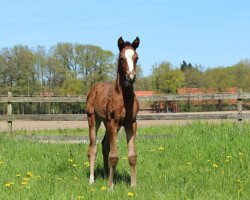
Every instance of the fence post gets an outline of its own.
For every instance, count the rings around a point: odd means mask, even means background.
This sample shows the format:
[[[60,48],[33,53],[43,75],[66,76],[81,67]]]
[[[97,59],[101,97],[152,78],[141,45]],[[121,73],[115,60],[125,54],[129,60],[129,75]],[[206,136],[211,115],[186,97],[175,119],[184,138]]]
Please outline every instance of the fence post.
[[[188,112],[190,112],[191,107],[190,98],[190,92],[188,95],[188,100],[187,104],[188,108]]]
[[[10,99],[9,99],[7,105],[7,115],[8,119],[7,120],[8,132],[10,132],[11,134],[12,130],[12,103]],[[10,98],[12,97],[12,92],[8,92],[8,98]]]
[[[240,89],[242,88],[238,89],[238,104],[237,102],[238,110],[238,121],[241,122],[242,122],[242,100],[243,102],[242,93],[242,89]]]

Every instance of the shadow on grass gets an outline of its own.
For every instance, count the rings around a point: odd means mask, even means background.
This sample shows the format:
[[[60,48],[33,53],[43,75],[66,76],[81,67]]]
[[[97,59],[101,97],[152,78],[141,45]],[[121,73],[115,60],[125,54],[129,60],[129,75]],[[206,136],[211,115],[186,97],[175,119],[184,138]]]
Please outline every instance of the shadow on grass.
[[[114,182],[117,183],[124,183],[128,185],[130,185],[130,175],[124,171],[122,173],[117,170],[115,172]],[[98,164],[95,170],[95,180],[100,179],[102,179],[108,181],[108,176],[107,178],[104,174],[104,170],[103,166],[102,166]],[[89,178],[90,175],[89,170],[86,174],[87,177]]]

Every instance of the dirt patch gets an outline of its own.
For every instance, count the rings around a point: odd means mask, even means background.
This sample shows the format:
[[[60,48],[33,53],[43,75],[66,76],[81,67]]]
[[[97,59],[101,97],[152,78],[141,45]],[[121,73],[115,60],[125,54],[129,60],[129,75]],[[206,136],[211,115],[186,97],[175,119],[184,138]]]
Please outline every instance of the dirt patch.
[[[84,128],[88,128],[88,124],[87,121],[13,121],[13,131],[24,130],[30,131],[35,130],[47,130],[66,129]],[[177,121],[161,120],[156,121],[154,120],[140,120],[142,121],[138,121],[138,126],[141,127],[141,126],[145,127],[155,125],[174,124],[185,124],[189,122],[185,121],[186,120],[181,121]],[[0,121],[0,131],[7,131],[7,122]]]
[[[26,131],[47,130],[66,129],[87,128],[88,128],[88,124],[87,121],[13,121],[13,131],[28,130]],[[155,125],[183,125],[192,123],[195,120],[138,120],[138,127],[147,127]],[[7,122],[1,120],[0,125],[0,132],[3,131],[7,131]],[[208,122],[216,123],[226,121],[236,121],[227,119],[225,120],[220,120],[216,119],[214,120],[205,120]],[[104,128],[103,124],[101,128]]]

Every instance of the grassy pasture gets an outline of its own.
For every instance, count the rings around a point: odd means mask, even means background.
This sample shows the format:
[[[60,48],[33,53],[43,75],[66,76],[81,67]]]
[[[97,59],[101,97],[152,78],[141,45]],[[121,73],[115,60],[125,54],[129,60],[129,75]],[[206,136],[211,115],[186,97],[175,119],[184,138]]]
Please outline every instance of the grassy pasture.
[[[248,199],[250,195],[250,172],[249,168],[250,160],[250,124],[245,124],[241,127],[236,124],[216,124],[196,123],[184,126],[154,126],[147,128],[139,128],[137,144],[138,158],[138,187],[134,189],[129,188],[129,167],[127,159],[127,150],[124,136],[119,139],[119,152],[120,158],[117,168],[116,184],[112,192],[106,190],[106,180],[102,176],[102,166],[101,145],[98,143],[98,153],[96,165],[96,182],[91,187],[88,183],[88,176],[89,170],[86,153],[89,145],[83,144],[47,144],[31,141],[15,140],[15,136],[22,134],[54,135],[58,134],[73,135],[87,135],[87,130],[72,130],[28,132],[18,132],[11,136],[5,133],[0,133],[0,199],[141,199]],[[151,133],[153,137],[149,137]]]

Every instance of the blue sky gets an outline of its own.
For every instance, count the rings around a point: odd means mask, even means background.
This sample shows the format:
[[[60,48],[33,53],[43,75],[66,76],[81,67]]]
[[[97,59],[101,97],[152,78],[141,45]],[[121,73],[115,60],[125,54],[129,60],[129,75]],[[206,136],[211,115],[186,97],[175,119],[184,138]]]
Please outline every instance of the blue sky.
[[[232,65],[238,62],[242,59],[250,59],[250,1],[246,0],[128,0],[110,0],[102,1],[93,0],[89,1],[81,0],[45,0],[41,1],[27,0],[0,0],[1,9],[0,16],[0,48],[7,47],[12,47],[17,44],[27,45],[32,48],[42,44],[48,49],[53,45],[59,42],[67,42],[98,45],[106,50],[110,50],[116,55],[118,54],[117,39],[121,36],[126,40],[132,41],[136,36],[140,36],[141,42],[139,49],[138,47],[139,62],[142,66],[144,75],[150,74],[152,66],[163,61],[168,61],[175,67],[179,67],[183,60],[195,64],[202,65],[205,69],[211,67]]]

